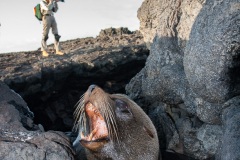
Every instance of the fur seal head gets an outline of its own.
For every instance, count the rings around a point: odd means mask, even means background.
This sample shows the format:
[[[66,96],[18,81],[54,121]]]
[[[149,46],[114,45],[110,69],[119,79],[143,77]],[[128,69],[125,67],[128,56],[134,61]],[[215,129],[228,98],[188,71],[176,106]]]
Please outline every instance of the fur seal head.
[[[74,113],[75,123],[74,128],[79,130],[80,141],[81,145],[85,147],[88,153],[87,155],[88,159],[100,159],[129,160],[157,160],[159,155],[159,147],[157,133],[155,128],[150,119],[139,106],[125,95],[121,94],[109,94],[105,92],[99,87],[95,85],[91,85],[79,101]]]

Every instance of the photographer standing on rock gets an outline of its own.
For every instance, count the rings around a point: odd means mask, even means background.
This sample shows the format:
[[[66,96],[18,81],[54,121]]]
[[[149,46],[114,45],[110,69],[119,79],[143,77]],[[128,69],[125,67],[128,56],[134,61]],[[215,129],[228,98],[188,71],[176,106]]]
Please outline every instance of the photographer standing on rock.
[[[53,12],[57,12],[58,8],[58,4],[56,3],[60,0],[43,0],[40,2],[41,8],[41,12],[43,16],[42,20],[43,22],[43,30],[41,47],[42,55],[45,57],[49,56],[48,52],[47,51],[47,43],[48,35],[50,28],[52,28],[52,32],[55,38],[54,46],[55,46],[57,56],[58,55],[63,55],[64,53],[60,51],[60,47],[59,40],[61,36],[58,33],[57,24],[53,14]]]

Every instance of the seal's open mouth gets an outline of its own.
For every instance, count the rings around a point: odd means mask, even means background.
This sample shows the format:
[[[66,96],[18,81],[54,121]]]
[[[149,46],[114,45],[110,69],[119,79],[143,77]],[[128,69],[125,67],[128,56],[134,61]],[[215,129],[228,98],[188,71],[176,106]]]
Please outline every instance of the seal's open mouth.
[[[89,123],[89,127],[90,131],[89,135],[84,135],[82,131],[81,134],[81,139],[80,141],[83,146],[87,148],[92,150],[96,150],[103,146],[103,145],[109,141],[109,137],[107,128],[106,123],[103,117],[99,111],[97,107],[95,107],[92,103],[88,102],[85,106],[85,112],[87,116]]]

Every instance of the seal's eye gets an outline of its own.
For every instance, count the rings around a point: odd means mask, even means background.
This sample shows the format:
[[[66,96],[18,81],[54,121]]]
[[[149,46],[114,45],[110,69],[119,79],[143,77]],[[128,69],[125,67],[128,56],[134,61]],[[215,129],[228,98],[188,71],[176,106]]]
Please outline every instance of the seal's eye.
[[[119,99],[115,99],[115,104],[117,108],[117,111],[120,111],[122,113],[130,113],[131,115],[131,112],[126,102],[123,101]]]

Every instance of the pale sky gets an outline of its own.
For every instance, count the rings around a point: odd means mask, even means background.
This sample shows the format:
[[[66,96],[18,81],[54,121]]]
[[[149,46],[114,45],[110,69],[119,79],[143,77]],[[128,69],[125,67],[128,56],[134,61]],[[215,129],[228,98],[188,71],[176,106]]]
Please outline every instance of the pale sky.
[[[57,21],[59,34],[62,36],[60,40],[62,41],[67,40],[92,36],[95,37],[100,31],[102,29],[113,27],[127,27],[131,30],[138,30],[140,23],[137,17],[137,11],[144,0],[65,0],[65,3],[59,2],[59,11],[54,15]],[[40,47],[42,34],[42,24],[33,16],[33,9],[36,4],[40,2],[40,0],[0,0],[0,53],[35,50]],[[51,30],[49,34],[48,44],[53,43],[54,39]]]

